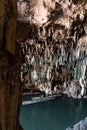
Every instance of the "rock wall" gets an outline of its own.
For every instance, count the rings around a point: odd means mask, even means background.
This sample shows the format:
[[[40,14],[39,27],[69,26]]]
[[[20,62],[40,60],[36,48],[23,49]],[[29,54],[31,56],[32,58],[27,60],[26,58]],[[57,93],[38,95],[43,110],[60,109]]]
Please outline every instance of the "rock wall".
[[[27,86],[32,83],[33,83],[48,94],[55,93],[63,93],[68,95],[69,97],[78,98],[86,97],[87,95],[87,29],[86,31],[87,25],[87,3],[83,1],[79,1],[77,2],[73,0],[41,0],[27,1],[21,0],[23,1],[18,1],[18,21],[20,21],[24,22],[28,24],[32,27],[34,33],[29,37],[28,37],[23,41],[21,45],[22,49],[22,58],[23,60],[21,78],[22,76],[22,81],[24,81]]]
[[[0,50],[0,58],[1,56],[0,61],[0,130],[20,130],[19,120],[19,116],[21,103],[22,87],[20,83],[20,70],[21,72],[20,67],[21,63],[20,60],[19,62],[20,58],[18,60],[19,55],[15,55],[17,56],[15,57],[11,55],[7,52],[3,51]]]
[[[0,40],[0,130],[22,130],[22,129],[19,123],[19,117],[21,102],[22,88],[20,80],[20,75],[21,69],[20,71],[21,62],[21,58],[19,45],[16,42],[15,35],[16,37],[16,28],[17,6],[17,1],[15,0],[10,0],[12,1],[6,0],[1,0],[0,3]]]

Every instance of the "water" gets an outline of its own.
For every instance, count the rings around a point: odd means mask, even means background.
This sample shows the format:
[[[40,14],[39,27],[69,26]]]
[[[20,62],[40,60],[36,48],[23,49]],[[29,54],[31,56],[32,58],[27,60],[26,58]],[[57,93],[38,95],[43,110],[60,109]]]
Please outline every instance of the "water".
[[[68,126],[72,126],[76,123],[83,119],[87,116],[87,99],[83,100],[68,99],[67,97],[59,97],[58,99],[47,102],[30,105],[24,106],[21,107],[20,120],[21,123],[24,129],[25,130],[65,130]]]

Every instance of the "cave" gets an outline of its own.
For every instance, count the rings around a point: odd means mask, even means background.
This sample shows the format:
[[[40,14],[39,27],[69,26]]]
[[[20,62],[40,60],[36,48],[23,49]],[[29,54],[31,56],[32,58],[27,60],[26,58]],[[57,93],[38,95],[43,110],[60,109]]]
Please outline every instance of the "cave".
[[[87,2],[84,0],[79,0],[78,2],[75,0],[48,0],[50,1],[44,0],[29,0],[31,1],[25,0],[1,0],[0,7],[1,7],[0,12],[0,130],[22,130],[19,119],[22,99],[23,90],[31,87],[39,89],[43,91],[47,94],[54,94],[56,89],[57,94],[65,94],[76,99],[87,98]]]

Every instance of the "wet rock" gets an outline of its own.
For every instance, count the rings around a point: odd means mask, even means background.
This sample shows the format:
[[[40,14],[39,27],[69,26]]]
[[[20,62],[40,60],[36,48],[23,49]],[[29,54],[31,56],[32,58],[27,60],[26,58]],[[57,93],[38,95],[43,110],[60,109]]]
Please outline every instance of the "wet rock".
[[[85,119],[80,121],[80,122],[76,124],[71,128],[70,127],[65,130],[71,129],[69,130],[86,130],[87,128],[87,118],[85,118]]]

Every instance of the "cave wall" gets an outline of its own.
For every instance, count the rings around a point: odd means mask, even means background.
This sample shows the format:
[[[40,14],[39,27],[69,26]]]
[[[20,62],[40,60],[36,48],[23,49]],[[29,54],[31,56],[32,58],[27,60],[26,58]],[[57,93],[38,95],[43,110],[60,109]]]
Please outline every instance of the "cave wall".
[[[87,96],[87,29],[86,31],[87,25],[87,3],[84,1],[67,0],[68,1],[62,0],[41,0],[31,1],[21,0],[23,1],[18,1],[18,21],[24,22],[32,27],[34,32],[35,28],[33,28],[35,24],[37,30],[34,34],[33,32],[31,37],[26,37],[26,39],[22,42],[23,56],[26,60],[23,60],[23,64],[22,69],[24,68],[24,80],[29,83],[29,79],[32,74],[32,70],[35,76],[34,76],[32,81],[34,82],[35,81],[36,86],[39,86],[42,90],[49,91],[52,93],[51,88],[52,86],[52,90],[56,87],[59,92],[66,94],[70,97],[76,98],[80,98],[85,97]],[[45,76],[46,81],[46,85],[44,86],[43,83],[40,83],[39,75],[43,72],[44,69],[46,69]],[[50,74],[51,75],[51,79],[47,79],[47,74],[49,78]],[[41,50],[46,54],[41,54]],[[39,59],[38,63],[35,59],[35,58]],[[45,63],[42,63],[41,59],[43,59]],[[36,62],[37,69],[34,68]],[[57,84],[53,84],[54,80]],[[33,59],[34,59],[33,64],[31,63]],[[29,66],[31,66],[31,69],[28,69]],[[53,63],[53,66],[51,66],[51,63]],[[32,49],[30,51],[30,48],[34,48]],[[49,86],[48,89],[46,86]],[[50,87],[50,90],[46,90],[49,89]],[[55,52],[56,49],[56,54]],[[55,75],[54,77],[52,76]]]
[[[22,88],[20,80],[20,75],[21,69],[20,71],[21,61],[20,48],[16,41],[15,37],[16,35],[16,20],[17,14],[16,16],[17,8],[17,1],[15,0],[10,0],[12,1],[6,0],[1,0],[0,3],[0,130],[18,130],[23,129],[20,127],[19,118],[19,117],[21,102]]]

